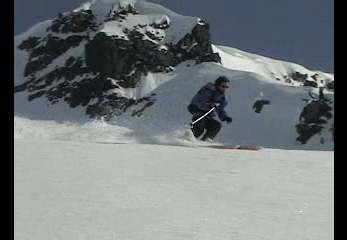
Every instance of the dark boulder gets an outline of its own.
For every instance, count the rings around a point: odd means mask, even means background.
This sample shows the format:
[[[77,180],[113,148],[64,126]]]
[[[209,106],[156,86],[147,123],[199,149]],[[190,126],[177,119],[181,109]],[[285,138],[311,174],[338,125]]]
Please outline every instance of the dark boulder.
[[[332,111],[332,103],[329,99],[324,97],[321,94],[319,100],[314,100],[308,103],[303,109],[299,117],[300,123],[296,125],[296,130],[299,135],[296,140],[302,144],[305,144],[311,137],[317,134],[321,133],[322,129],[324,129],[329,120],[333,118]]]
[[[290,78],[295,81],[300,82],[305,82],[307,79],[308,78],[308,74],[303,74],[299,72],[293,72],[295,73],[291,73],[289,74],[289,78]]]
[[[318,84],[316,82],[307,80],[305,81],[304,82],[303,86],[311,87],[318,88]]]
[[[326,88],[330,90],[334,90],[334,81],[330,81],[332,82],[327,83]]]

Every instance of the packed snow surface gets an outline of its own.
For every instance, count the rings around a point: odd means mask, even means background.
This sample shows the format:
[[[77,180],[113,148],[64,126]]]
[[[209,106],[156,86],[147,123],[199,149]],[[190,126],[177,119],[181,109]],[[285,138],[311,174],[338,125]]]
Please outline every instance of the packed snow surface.
[[[102,121],[91,121],[84,124],[68,122],[40,121],[15,116],[14,143],[15,239],[67,239],[106,239],[188,239],[246,239],[250,240],[267,239],[320,239],[325,240],[334,239],[333,227],[334,223],[333,185],[334,153],[330,151],[294,151],[274,149],[263,149],[259,151],[211,149],[185,136],[176,135],[150,139],[136,134],[129,129],[108,124]]]
[[[272,150],[266,149],[255,151],[224,150],[199,147],[167,146],[152,144],[122,143],[114,144],[96,143],[92,138],[87,138],[88,134],[97,135],[97,131],[93,132],[92,128],[102,129],[103,125],[85,126],[79,137],[85,136],[85,142],[74,140],[52,140],[52,134],[62,134],[76,130],[76,126],[65,124],[58,132],[52,133],[43,130],[54,128],[55,123],[34,121],[31,126],[31,134],[25,135],[24,130],[14,140],[14,211],[15,221],[14,232],[16,240],[28,239],[43,240],[49,239],[80,240],[96,239],[103,240],[186,239],[213,240],[238,239],[257,240],[261,239],[286,240],[301,239],[330,240],[334,239],[333,166],[333,152]],[[27,120],[21,119],[22,126],[28,126]],[[125,133],[123,128],[112,133]]]

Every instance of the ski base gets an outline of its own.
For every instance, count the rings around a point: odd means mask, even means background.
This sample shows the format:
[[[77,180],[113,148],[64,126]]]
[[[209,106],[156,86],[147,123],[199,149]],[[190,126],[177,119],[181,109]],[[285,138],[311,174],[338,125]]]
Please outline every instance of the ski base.
[[[262,148],[258,146],[244,145],[227,146],[223,145],[211,145],[207,146],[207,147],[211,148],[231,150],[252,150],[256,151],[261,149]]]

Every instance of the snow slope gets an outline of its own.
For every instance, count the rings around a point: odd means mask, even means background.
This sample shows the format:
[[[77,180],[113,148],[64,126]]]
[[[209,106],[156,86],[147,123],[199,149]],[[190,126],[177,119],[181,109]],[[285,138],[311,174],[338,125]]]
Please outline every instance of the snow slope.
[[[14,235],[16,240],[32,239],[39,240],[53,239],[76,240],[140,240],[144,239],[161,240],[189,240],[194,239],[205,240],[257,240],[261,239],[274,240],[312,239],[317,240],[334,240],[333,164],[333,152],[272,150],[250,151],[234,151],[200,148],[175,147],[137,144],[105,144],[44,140],[36,138],[14,139],[15,148],[14,157],[14,180],[15,208]]]
[[[322,86],[326,83],[334,80],[334,74],[325,73],[320,71],[313,71],[309,70],[302,66],[297,64],[273,59],[255,54],[248,53],[234,48],[224,46],[220,46],[214,45],[214,51],[220,54],[222,59],[222,63],[224,67],[232,70],[237,70],[251,72],[256,73],[262,76],[270,82],[275,80],[279,81],[283,83],[284,79],[284,76],[287,76],[291,73],[298,72],[302,74],[308,74],[308,80],[313,81],[312,75],[319,73],[318,86]],[[293,85],[298,86],[303,84],[293,81]]]
[[[320,136],[315,136],[305,145],[300,145],[295,142],[296,137],[295,126],[298,122],[298,117],[305,104],[301,99],[308,98],[308,89],[270,82],[262,76],[252,73],[227,69],[217,64],[206,63],[187,68],[184,64],[179,66],[165,78],[161,76],[150,81],[143,80],[142,87],[137,91],[125,92],[121,94],[140,98],[142,92],[150,92],[155,94],[156,103],[147,109],[141,117],[134,117],[127,113],[109,122],[116,126],[126,127],[142,137],[168,137],[177,133],[182,135],[191,117],[186,108],[192,97],[202,85],[215,80],[220,75],[224,75],[232,80],[232,84],[226,95],[229,103],[225,110],[234,118],[232,124],[224,126],[216,141],[227,144],[253,144],[272,148],[295,149],[330,150],[334,149],[331,133],[326,128],[322,135],[325,139],[325,144],[320,143]],[[25,94],[17,94],[15,101],[15,108],[18,112],[17,115],[34,119],[76,122],[88,122],[81,109],[72,109],[64,104],[47,105],[42,99],[28,103],[25,98]],[[265,106],[261,114],[256,114],[251,107],[262,92],[263,98],[271,101],[271,105]],[[333,94],[327,92],[326,95],[333,100]]]
[[[307,145],[300,145],[295,142],[296,135],[295,126],[298,122],[298,117],[305,103],[301,100],[308,97],[307,89],[270,82],[265,78],[257,74],[242,71],[230,70],[217,64],[205,63],[191,67],[187,67],[183,65],[176,67],[175,71],[171,73],[172,79],[159,86],[153,91],[157,100],[154,105],[150,108],[139,118],[123,115],[112,122],[114,124],[126,127],[144,135],[150,136],[175,134],[176,132],[184,129],[186,124],[189,123],[191,116],[186,109],[193,95],[205,84],[213,81],[220,75],[226,75],[232,82],[231,87],[226,94],[229,104],[225,109],[233,118],[232,124],[228,125],[224,124],[220,135],[215,140],[227,144],[243,144],[260,145],[265,147],[291,149],[308,149],[333,150],[333,145],[331,132],[326,131],[321,135],[326,139],[326,144],[320,144],[320,136],[315,136]],[[261,114],[256,114],[252,108],[255,100],[259,98],[260,93],[263,93],[263,98],[271,101],[271,105],[265,106]],[[327,93],[330,98],[333,98],[333,94]]]

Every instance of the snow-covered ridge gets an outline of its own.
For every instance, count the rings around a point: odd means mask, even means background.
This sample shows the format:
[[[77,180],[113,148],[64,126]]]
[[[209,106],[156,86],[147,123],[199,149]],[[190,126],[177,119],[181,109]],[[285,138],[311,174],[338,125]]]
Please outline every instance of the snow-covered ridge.
[[[149,25],[155,23],[161,24],[160,23],[165,21],[169,22],[168,17],[161,15],[153,15],[149,17],[141,15],[133,15],[126,18],[126,24],[123,24],[116,21],[110,21],[105,23],[100,32],[105,32],[109,36],[115,36],[116,38],[120,38],[126,40],[130,40],[125,33],[131,29],[135,28],[144,35],[143,40],[146,40],[156,42],[146,35],[145,33],[149,33],[153,35],[160,39],[165,39],[165,31],[161,29],[156,29]],[[144,26],[141,28],[137,26]]]
[[[164,17],[171,23],[171,27],[167,31],[163,43],[176,43],[192,30],[195,25],[199,22],[199,18],[195,17],[189,17],[180,15],[157,4],[152,3],[143,1],[131,0],[95,0],[85,4],[83,6],[77,9],[83,9],[85,10],[90,9],[96,15],[99,22],[103,23],[108,16],[111,11],[116,11],[120,7],[126,7],[130,5],[139,11],[139,15],[132,18],[128,19],[123,27],[131,29],[135,25],[140,23],[142,24],[151,23],[157,21],[162,21]],[[117,30],[118,26],[115,24],[110,23],[106,23],[103,31],[112,34],[121,35],[121,31]],[[112,25],[110,29],[110,25]]]
[[[213,46],[214,51],[218,53],[221,57],[222,61],[222,65],[226,68],[233,70],[237,70],[256,73],[260,75],[269,81],[275,82],[276,81],[284,84],[296,86],[303,86],[304,82],[300,82],[290,79],[290,75],[297,72],[303,75],[307,74],[307,81],[317,82],[317,85],[324,87],[329,83],[334,81],[334,75],[320,71],[313,71],[308,69],[303,66],[294,63],[278,60],[273,59],[255,54],[253,54],[233,48],[224,46],[214,45]],[[314,78],[316,74],[316,80]]]

